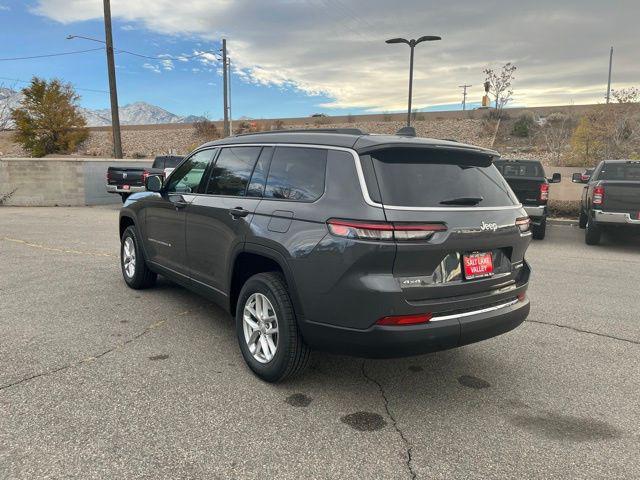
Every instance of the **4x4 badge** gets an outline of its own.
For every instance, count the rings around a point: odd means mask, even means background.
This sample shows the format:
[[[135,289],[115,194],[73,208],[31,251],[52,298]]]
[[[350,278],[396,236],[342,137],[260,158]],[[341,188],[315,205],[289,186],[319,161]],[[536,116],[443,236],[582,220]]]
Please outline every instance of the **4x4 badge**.
[[[495,232],[497,229],[498,228],[497,223],[487,223],[483,221],[481,226],[481,230],[484,231],[490,230]]]

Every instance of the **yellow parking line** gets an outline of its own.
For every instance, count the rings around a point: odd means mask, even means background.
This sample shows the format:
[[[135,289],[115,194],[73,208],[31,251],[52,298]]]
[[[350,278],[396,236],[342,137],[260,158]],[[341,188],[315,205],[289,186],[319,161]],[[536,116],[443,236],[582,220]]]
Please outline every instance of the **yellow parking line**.
[[[109,254],[110,253],[91,252],[68,249],[46,246],[47,245],[38,244],[19,239],[8,237],[3,237],[2,240],[15,243],[24,245],[33,248],[37,248],[46,251],[51,251],[55,252],[89,256],[106,257],[118,258],[117,255]]]

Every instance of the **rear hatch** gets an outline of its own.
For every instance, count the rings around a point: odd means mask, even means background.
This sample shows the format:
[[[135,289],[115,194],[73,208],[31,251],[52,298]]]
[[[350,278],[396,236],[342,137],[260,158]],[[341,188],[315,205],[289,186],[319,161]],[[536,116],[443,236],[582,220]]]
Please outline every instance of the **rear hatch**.
[[[598,179],[604,188],[604,199],[602,207],[603,211],[631,213],[634,216],[640,212],[640,162],[634,161],[627,162],[606,162],[598,177]]]
[[[361,156],[365,179],[373,200],[383,204],[386,220],[397,226],[421,226],[440,225],[432,235],[422,240],[396,241],[396,256],[394,262],[393,273],[403,290],[406,300],[411,303],[427,301],[433,305],[439,302],[451,308],[453,296],[464,306],[467,299],[483,297],[486,301],[487,293],[512,288],[523,265],[524,255],[531,236],[520,231],[516,221],[526,216],[512,190],[491,162],[492,156],[482,150],[426,148],[389,148],[370,152]],[[467,270],[475,264],[491,262],[491,269]]]
[[[110,185],[118,185],[141,186],[143,185],[143,181],[142,176],[144,169],[137,167],[109,167],[107,173],[107,183]]]

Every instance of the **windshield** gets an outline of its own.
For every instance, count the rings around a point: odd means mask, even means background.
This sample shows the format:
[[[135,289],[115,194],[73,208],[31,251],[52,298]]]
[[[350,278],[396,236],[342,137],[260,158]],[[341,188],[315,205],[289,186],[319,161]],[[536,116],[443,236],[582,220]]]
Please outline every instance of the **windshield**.
[[[439,151],[431,149],[404,149],[398,148],[372,153],[371,157],[377,185],[369,185],[370,192],[379,186],[382,203],[388,205],[412,207],[497,207],[518,205],[519,202],[502,176],[484,155],[471,155],[465,152],[447,151]],[[367,183],[374,182],[368,178]]]
[[[598,180],[607,180],[630,181],[640,181],[640,162],[630,162],[626,163],[605,163],[599,175]]]

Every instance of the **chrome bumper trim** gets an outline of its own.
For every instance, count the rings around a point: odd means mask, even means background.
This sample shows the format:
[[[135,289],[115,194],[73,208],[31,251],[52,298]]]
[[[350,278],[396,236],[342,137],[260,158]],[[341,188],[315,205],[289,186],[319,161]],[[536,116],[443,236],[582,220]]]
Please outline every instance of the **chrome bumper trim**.
[[[640,225],[640,219],[632,219],[630,213],[614,212],[606,212],[595,210],[594,213],[596,222],[599,223],[626,224],[631,224]]]
[[[527,214],[531,217],[540,217],[545,215],[545,212],[546,206],[524,206],[524,208]]]
[[[109,193],[130,193],[141,192],[146,190],[144,186],[132,186],[128,189],[122,189],[117,187],[119,186],[115,185],[108,185],[107,183],[106,187],[106,191]]]
[[[509,302],[500,305],[489,307],[483,309],[467,312],[456,314],[440,316],[435,316],[430,319],[429,323],[436,321],[450,320],[453,319],[462,318],[470,316],[477,315],[494,311],[512,306],[520,301],[516,299]]]

